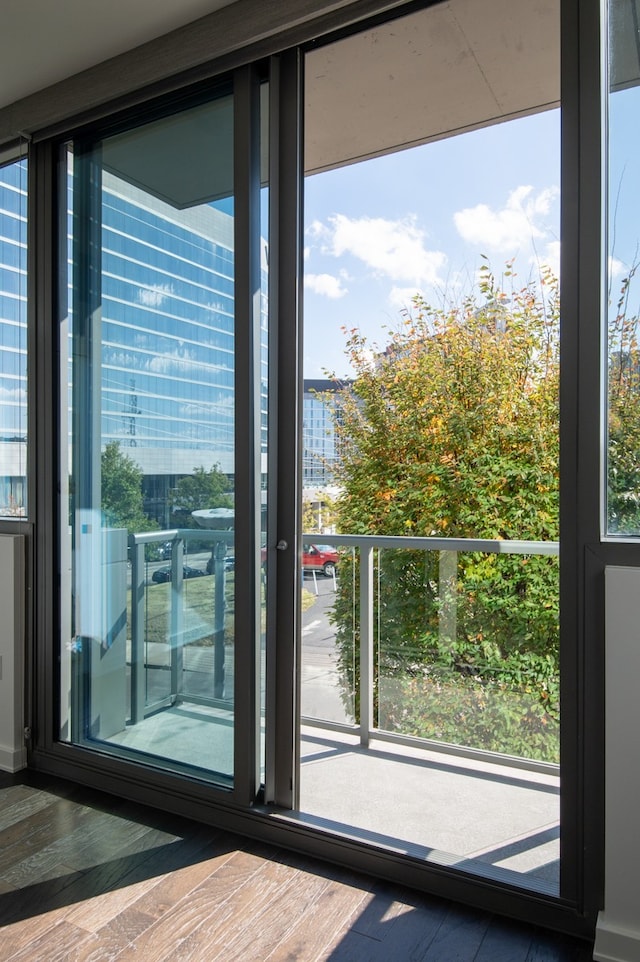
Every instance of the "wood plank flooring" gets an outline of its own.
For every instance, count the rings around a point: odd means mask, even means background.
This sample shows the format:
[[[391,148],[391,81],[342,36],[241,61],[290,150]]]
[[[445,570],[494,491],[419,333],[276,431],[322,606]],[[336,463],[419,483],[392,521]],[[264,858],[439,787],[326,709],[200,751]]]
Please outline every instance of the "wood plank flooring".
[[[584,962],[591,958],[591,948],[584,942],[499,918],[206,827],[63,782],[29,774],[20,779],[0,775],[0,962],[283,962]]]

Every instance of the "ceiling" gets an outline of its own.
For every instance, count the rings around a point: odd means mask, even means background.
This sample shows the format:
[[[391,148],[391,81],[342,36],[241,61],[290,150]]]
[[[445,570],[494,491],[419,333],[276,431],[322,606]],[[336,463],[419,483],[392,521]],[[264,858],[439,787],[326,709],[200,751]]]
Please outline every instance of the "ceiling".
[[[92,0],[2,0],[0,39],[0,108],[57,82],[191,22],[233,2],[232,0]]]
[[[560,96],[560,1],[552,0],[449,0],[310,52],[305,63],[306,114],[305,170],[310,173],[444,137],[558,105]]]
[[[305,62],[306,121],[305,126],[305,171],[311,173],[555,106],[560,97],[560,0],[444,0],[422,10],[309,52]],[[0,39],[0,109],[49,86],[227,6],[239,0],[80,0],[2,0]],[[611,0],[611,17],[615,27],[613,87],[639,83],[640,46],[633,16],[633,0]],[[114,158],[114,167],[125,169],[128,162]],[[141,173],[128,171],[131,182],[139,182]]]
[[[560,100],[559,0],[448,0],[311,51],[305,59],[305,173],[314,173],[555,106]],[[232,100],[227,97],[108,139],[103,146],[103,162],[114,174],[181,209],[229,195],[233,191]],[[263,157],[264,177],[268,169],[266,153]],[[183,158],[189,157],[187,178]]]
[[[392,23],[313,51],[306,60],[307,119],[305,167],[309,173],[354,160],[555,105],[559,98],[559,0],[449,0]],[[236,0],[85,0],[2,0],[0,39],[0,108],[231,4]],[[611,0],[611,18],[615,25],[614,87],[638,83],[640,53],[631,0]]]

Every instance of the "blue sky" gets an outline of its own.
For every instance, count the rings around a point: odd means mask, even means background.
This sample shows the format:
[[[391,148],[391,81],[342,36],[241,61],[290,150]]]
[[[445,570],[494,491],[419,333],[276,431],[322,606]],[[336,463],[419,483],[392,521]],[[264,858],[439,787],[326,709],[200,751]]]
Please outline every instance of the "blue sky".
[[[640,126],[637,121],[640,114],[640,87],[617,91],[611,97],[609,103],[609,249],[612,271],[612,290],[613,300],[617,299],[616,278],[620,279],[638,258],[640,233]],[[634,312],[640,313],[640,300],[636,290],[630,306]]]
[[[483,253],[498,274],[506,260],[515,256],[517,272],[524,282],[543,260],[557,270],[559,258],[560,111],[554,110],[489,127],[307,178],[305,184],[305,377],[322,377],[326,368],[344,376],[348,371],[341,326],[359,327],[366,336],[384,345],[384,326],[396,326],[402,307],[410,307],[412,296],[419,291],[436,306],[470,292]]]
[[[420,292],[436,307],[470,292],[484,254],[497,275],[507,260],[515,256],[515,268],[523,282],[537,273],[537,265],[543,261],[559,273],[560,161],[560,112],[553,110],[496,125],[307,178],[305,184],[305,377],[322,377],[326,370],[348,375],[342,326],[359,328],[369,338],[384,346],[386,327],[397,325],[402,308],[410,307],[413,294]],[[617,91],[609,100],[609,258],[612,302],[617,300],[620,282],[640,254],[640,87]],[[640,314],[640,275],[632,291],[630,310]]]

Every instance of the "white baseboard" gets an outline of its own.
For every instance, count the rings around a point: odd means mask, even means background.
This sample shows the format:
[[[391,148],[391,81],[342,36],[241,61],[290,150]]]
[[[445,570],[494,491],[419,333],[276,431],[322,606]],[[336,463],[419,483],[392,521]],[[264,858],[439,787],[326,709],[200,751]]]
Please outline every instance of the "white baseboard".
[[[634,931],[622,929],[608,922],[605,913],[600,913],[596,929],[596,934],[593,957],[598,962],[640,962],[640,928]]]
[[[13,773],[25,768],[27,764],[27,759],[26,748],[12,749],[0,745],[0,771]]]

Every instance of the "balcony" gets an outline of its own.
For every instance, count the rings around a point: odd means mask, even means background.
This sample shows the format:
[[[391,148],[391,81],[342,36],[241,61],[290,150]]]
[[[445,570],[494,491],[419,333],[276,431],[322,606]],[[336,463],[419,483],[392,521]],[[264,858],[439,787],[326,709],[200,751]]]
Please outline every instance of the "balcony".
[[[557,586],[557,542],[311,535],[304,538],[336,546],[341,556],[335,575],[306,571],[302,590],[300,810],[273,817],[292,818],[389,849],[550,894],[558,892],[559,836],[559,797],[557,677],[531,626],[548,626],[550,645],[557,642],[555,602],[540,619],[541,585]],[[115,750],[156,753],[160,747],[163,767],[209,769],[214,756],[218,780],[233,776],[233,613],[235,576],[231,532],[190,530],[143,533],[133,538],[128,594],[126,660],[126,724],[104,740]],[[511,624],[523,636],[513,641],[521,669],[504,671],[488,658],[498,634]],[[501,584],[502,571],[515,587],[517,605],[507,590],[491,601],[490,585]],[[425,593],[416,605],[402,602],[417,586]],[[151,560],[161,544],[170,554],[166,561]],[[193,567],[202,574],[185,578]],[[477,619],[488,617],[484,631]]]

